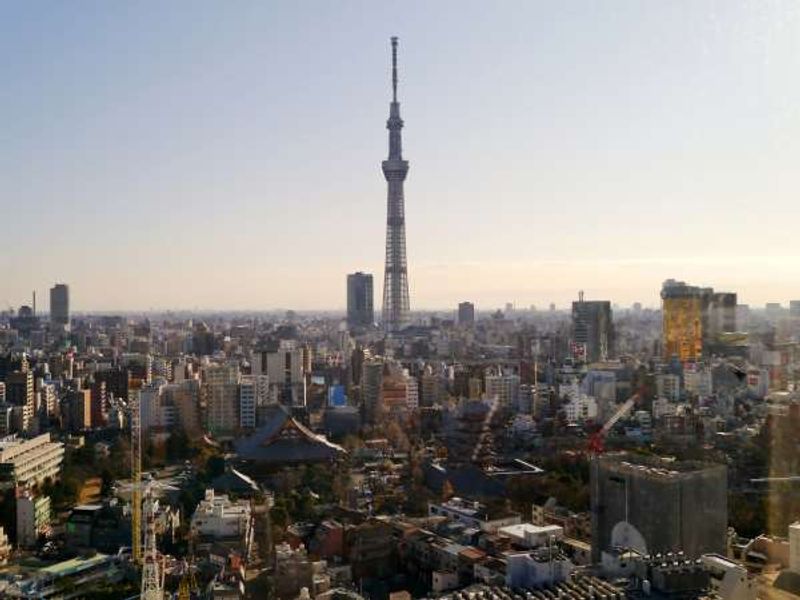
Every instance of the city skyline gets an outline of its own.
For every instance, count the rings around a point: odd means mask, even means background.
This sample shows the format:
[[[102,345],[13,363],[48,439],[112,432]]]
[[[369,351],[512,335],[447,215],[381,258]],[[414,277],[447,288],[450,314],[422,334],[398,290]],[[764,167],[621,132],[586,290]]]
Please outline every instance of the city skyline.
[[[755,306],[797,298],[800,266],[791,231],[800,182],[791,158],[800,150],[797,71],[799,10],[787,2],[763,7],[739,2],[659,5],[621,4],[612,11],[581,2],[564,7],[518,4],[490,14],[471,4],[414,5],[388,22],[389,8],[347,4],[306,14],[288,4],[246,5],[234,14],[201,2],[156,8],[100,5],[77,20],[67,7],[3,6],[6,95],[0,102],[10,126],[0,156],[0,195],[6,217],[6,250],[0,263],[0,302],[18,306],[59,280],[71,285],[71,310],[222,309],[343,309],[346,272],[381,273],[386,200],[379,158],[385,153],[386,39],[396,33],[404,42],[403,100],[409,126],[405,142],[416,163],[407,209],[409,266],[415,310],[450,309],[467,299],[483,310],[513,302],[520,307],[568,306],[582,288],[589,298],[657,306],[661,282],[671,277],[738,293],[741,302]]]

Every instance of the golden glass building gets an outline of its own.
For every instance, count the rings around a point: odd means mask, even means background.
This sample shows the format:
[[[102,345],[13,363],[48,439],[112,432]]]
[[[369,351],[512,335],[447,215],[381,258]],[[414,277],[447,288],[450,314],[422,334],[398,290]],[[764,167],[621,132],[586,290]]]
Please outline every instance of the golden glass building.
[[[677,356],[681,361],[694,360],[701,356],[703,347],[702,308],[702,302],[700,297],[663,296],[663,337],[665,357]]]
[[[663,318],[663,352],[666,359],[676,356],[683,362],[698,359],[713,346],[719,343],[722,334],[736,331],[736,293],[715,293],[713,289],[688,285],[684,282],[670,279],[664,282],[661,293]]]

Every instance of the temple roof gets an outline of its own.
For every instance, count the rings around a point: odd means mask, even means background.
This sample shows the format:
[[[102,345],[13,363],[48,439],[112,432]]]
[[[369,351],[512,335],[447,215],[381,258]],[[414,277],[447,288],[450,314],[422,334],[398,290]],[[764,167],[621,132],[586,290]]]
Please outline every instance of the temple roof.
[[[235,442],[235,449],[240,458],[265,463],[280,464],[329,461],[337,458],[346,453],[343,448],[328,441],[324,436],[316,434],[288,414],[282,406],[276,406],[264,425],[255,430],[252,434]]]

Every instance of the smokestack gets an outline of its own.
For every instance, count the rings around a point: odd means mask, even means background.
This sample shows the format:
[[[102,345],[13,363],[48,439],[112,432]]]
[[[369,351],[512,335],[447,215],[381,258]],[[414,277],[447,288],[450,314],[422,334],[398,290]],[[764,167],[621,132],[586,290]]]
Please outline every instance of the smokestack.
[[[36,294],[35,289],[32,293],[32,308],[33,316],[36,316]]]

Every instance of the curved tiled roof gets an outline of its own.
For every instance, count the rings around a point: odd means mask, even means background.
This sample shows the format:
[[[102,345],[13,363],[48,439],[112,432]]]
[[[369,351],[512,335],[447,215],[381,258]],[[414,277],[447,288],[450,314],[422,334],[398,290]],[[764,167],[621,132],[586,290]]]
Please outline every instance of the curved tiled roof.
[[[305,462],[318,462],[332,460],[346,453],[343,448],[327,440],[324,436],[316,434],[288,414],[283,407],[276,406],[267,422],[250,435],[235,442],[236,451],[240,458],[263,463],[281,464]]]

